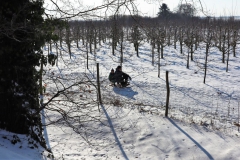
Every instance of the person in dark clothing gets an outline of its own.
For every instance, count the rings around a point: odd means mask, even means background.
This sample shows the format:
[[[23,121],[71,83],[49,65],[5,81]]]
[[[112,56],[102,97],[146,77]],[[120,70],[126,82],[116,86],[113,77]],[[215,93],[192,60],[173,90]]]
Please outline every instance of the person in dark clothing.
[[[127,74],[123,72],[122,71],[122,67],[120,66],[119,65],[116,69],[114,76],[115,80],[116,83],[117,81],[117,83],[122,85],[120,86],[126,86],[128,83],[128,79],[132,80],[131,79],[131,77]]]
[[[112,69],[108,77],[109,81],[115,86],[115,79],[114,74],[115,76],[114,69]]]

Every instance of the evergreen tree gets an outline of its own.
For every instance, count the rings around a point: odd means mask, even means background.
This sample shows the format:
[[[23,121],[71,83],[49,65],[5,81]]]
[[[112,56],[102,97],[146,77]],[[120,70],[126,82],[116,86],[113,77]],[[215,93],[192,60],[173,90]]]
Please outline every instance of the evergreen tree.
[[[167,5],[167,4],[164,3],[160,6],[159,11],[157,14],[159,18],[160,17],[167,18],[170,14],[171,13]]]
[[[43,0],[9,0],[7,1],[1,1],[0,10],[0,84],[0,128],[5,129],[11,132],[22,134],[28,134],[37,141],[41,143],[42,146],[46,146],[44,140],[41,135],[42,131],[40,114],[33,116],[33,113],[39,108],[38,93],[39,88],[38,83],[39,76],[35,66],[39,66],[39,61],[42,53],[41,48],[44,43],[44,36],[41,27],[44,22],[42,15],[44,13],[43,4]]]

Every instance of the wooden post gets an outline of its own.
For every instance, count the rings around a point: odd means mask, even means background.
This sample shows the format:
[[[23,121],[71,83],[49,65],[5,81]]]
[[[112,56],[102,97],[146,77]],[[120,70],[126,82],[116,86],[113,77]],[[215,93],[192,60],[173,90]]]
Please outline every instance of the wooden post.
[[[58,66],[58,45],[56,41],[55,43],[56,51],[57,57],[56,62],[56,66]]]
[[[240,125],[239,117],[240,119],[239,114],[239,101],[238,103],[238,125],[239,123]],[[239,124],[238,126],[238,133],[240,130],[239,129]]]
[[[168,75],[168,71],[166,71],[166,85],[167,91],[166,104],[165,116],[168,117],[168,113],[169,103],[170,91],[169,82]]]
[[[158,76],[160,79],[160,52],[158,52]]]
[[[99,63],[97,63],[97,79],[98,93],[98,99],[100,104],[102,104],[101,96],[100,87],[99,74]]]
[[[86,46],[87,54],[87,70],[88,68],[88,61],[89,57],[88,52],[88,42],[86,42]]]
[[[152,66],[154,66],[154,45],[152,44]],[[153,42],[152,42],[153,43]]]
[[[121,65],[122,67],[123,59],[123,42],[121,42],[121,50],[120,48],[121,54]]]

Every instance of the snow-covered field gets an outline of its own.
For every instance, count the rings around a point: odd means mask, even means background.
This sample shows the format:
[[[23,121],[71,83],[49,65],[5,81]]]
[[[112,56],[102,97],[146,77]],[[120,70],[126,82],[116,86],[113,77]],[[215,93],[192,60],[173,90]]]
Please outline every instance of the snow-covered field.
[[[189,69],[186,68],[187,62],[186,47],[184,54],[180,54],[178,46],[176,50],[171,46],[164,47],[164,59],[161,59],[161,69],[160,77],[158,77],[157,64],[158,55],[155,50],[155,62],[152,66],[151,47],[148,43],[144,43],[140,46],[139,57],[137,57],[132,44],[125,42],[124,47],[124,54],[123,71],[129,74],[132,78],[130,87],[124,88],[110,87],[108,80],[108,75],[111,69],[119,66],[120,56],[119,52],[112,56],[110,45],[106,44],[99,45],[95,55],[90,53],[89,68],[86,68],[87,64],[85,48],[77,49],[74,43],[72,45],[72,59],[69,59],[69,55],[63,51],[63,58],[59,59],[58,66],[47,66],[45,69],[47,70],[46,77],[52,76],[53,79],[45,79],[47,86],[45,102],[56,92],[56,86],[63,87],[58,84],[64,83],[65,87],[84,79],[86,75],[90,80],[96,84],[96,63],[99,63],[100,70],[101,92],[103,104],[99,106],[93,105],[96,98],[96,94],[92,92],[93,88],[89,88],[89,93],[81,91],[75,92],[77,88],[70,88],[73,93],[71,97],[76,101],[78,96],[79,101],[83,100],[85,108],[70,110],[69,103],[66,107],[60,102],[59,106],[54,103],[49,109],[56,109],[57,107],[67,111],[71,115],[76,115],[83,116],[78,111],[85,112],[90,117],[97,117],[98,121],[92,121],[84,122],[82,126],[75,122],[71,123],[72,128],[68,127],[64,121],[60,121],[56,124],[48,125],[45,134],[48,143],[56,159],[84,159],[89,160],[104,159],[139,159],[143,160],[176,159],[195,159],[199,160],[212,159],[223,160],[230,159],[237,160],[240,156],[240,139],[237,124],[239,124],[240,90],[238,86],[240,79],[240,59],[238,54],[240,50],[237,51],[237,57],[230,56],[229,67],[229,71],[226,73],[226,63],[221,63],[221,53],[215,48],[211,48],[208,60],[208,68],[206,84],[203,84],[203,67],[205,55],[205,49],[203,44],[194,54],[194,61],[190,61],[190,65]],[[169,71],[170,93],[170,101],[169,118],[165,117],[166,89],[166,71]],[[60,117],[60,114],[49,110],[45,110],[46,119],[46,123],[50,123]],[[1,138],[0,145],[1,148],[9,148],[10,144],[3,143]],[[34,149],[32,152],[26,151],[34,156],[36,151]],[[25,155],[25,148],[20,150]],[[61,79],[59,81],[53,78],[57,77]],[[6,156],[2,159],[11,159]],[[86,116],[84,120],[90,120]],[[90,98],[91,104],[88,104]],[[14,159],[22,159],[18,157]]]
[[[25,135],[16,134],[12,133],[2,130],[0,130],[0,159],[3,160],[38,160],[47,159],[47,157],[48,153],[41,147],[40,146],[30,142],[29,144],[28,141],[29,137],[28,137]]]

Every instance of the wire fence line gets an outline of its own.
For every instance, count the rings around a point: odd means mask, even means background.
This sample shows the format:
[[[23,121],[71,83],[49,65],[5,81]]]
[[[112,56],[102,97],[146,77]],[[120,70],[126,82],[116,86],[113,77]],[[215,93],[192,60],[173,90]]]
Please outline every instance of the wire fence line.
[[[169,117],[175,118],[177,119],[186,121],[186,122],[199,124],[217,130],[223,130],[224,132],[233,133],[233,131],[238,131],[239,118],[240,98],[234,97],[229,94],[227,94],[220,92],[205,92],[198,90],[194,89],[190,89],[186,87],[180,87],[171,85],[170,90]],[[132,103],[136,108],[140,107],[142,111],[148,112],[152,112],[156,113],[160,115],[164,115],[165,106],[166,100],[166,96],[167,92],[165,83],[151,83],[149,82],[143,83],[140,81],[132,81],[132,89],[127,91],[130,93],[125,93],[126,91],[118,90],[118,92],[123,92],[122,94],[126,94],[125,98],[121,93],[118,93],[118,99],[122,101],[129,101],[126,103]],[[135,99],[129,99],[129,96],[127,94],[132,94],[132,92],[137,93]],[[107,90],[105,89],[105,95]],[[136,99],[139,101],[136,103]]]

